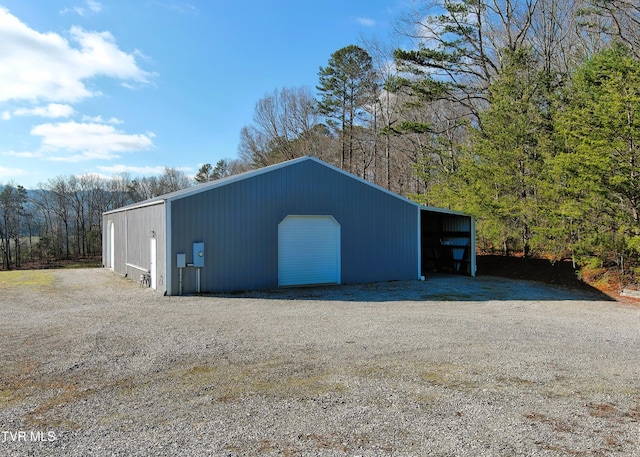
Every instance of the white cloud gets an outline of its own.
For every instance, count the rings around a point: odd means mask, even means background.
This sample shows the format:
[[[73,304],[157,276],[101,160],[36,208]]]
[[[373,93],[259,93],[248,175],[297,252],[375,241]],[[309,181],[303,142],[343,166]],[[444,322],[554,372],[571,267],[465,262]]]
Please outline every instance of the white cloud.
[[[8,168],[0,166],[0,179],[5,180],[10,180],[17,177],[21,176],[25,176],[29,173],[25,170],[17,168]]]
[[[110,166],[98,166],[97,168],[102,171],[106,173],[111,173],[115,174],[128,173],[143,175],[159,175],[163,173],[165,168],[164,166],[146,166],[142,167],[138,166],[130,166],[122,164]]]
[[[89,9],[95,13],[100,13],[98,12],[102,11],[102,5],[101,3],[94,0],[87,0],[87,4],[89,7]]]
[[[0,117],[1,119],[6,121],[11,119],[12,117],[11,113],[8,111],[3,111],[0,115]]]
[[[19,116],[38,116],[52,118],[69,117],[74,114],[74,109],[70,105],[64,104],[51,103],[50,105],[32,108],[21,108],[14,111],[12,115]]]
[[[95,123],[105,123],[115,125],[124,123],[124,121],[114,117],[109,118],[111,119],[105,120],[101,115],[95,116],[82,115],[82,121],[84,122]]]
[[[120,157],[119,153],[126,152],[143,151],[153,147],[153,143],[149,134],[129,134],[116,130],[114,126],[97,123],[79,123],[72,121],[61,123],[47,123],[36,126],[30,131],[33,136],[42,136],[42,151],[51,152],[58,154],[49,156],[49,160],[67,162],[77,162],[91,160],[108,160]]]
[[[51,156],[46,159],[53,162],[74,163],[85,162],[95,160],[111,160],[120,158],[120,155],[109,152],[99,153],[94,152],[90,151],[84,151],[79,153],[71,155],[61,155]]]
[[[70,41],[56,33],[41,33],[28,27],[6,9],[0,6],[0,93],[0,101],[15,100],[45,100],[53,102],[72,102],[98,95],[99,91],[88,88],[85,84],[85,80],[101,75],[139,84],[148,84],[154,75],[141,69],[136,62],[135,53],[127,53],[119,49],[113,36],[108,32],[90,32],[74,26],[69,31]]]
[[[76,6],[63,9],[60,13],[65,14],[73,12],[81,16],[87,16],[100,13],[102,10],[102,6],[100,2],[93,0],[87,0],[85,3],[86,6]]]
[[[40,152],[34,152],[26,151],[22,152],[14,151],[4,151],[6,152],[2,152],[2,155],[15,157],[20,158],[32,159],[37,158],[42,158],[44,155]]]
[[[178,12],[181,14],[190,14],[197,15],[199,14],[199,10],[196,6],[191,3],[182,1],[184,2],[174,3],[169,6],[170,9]]]
[[[102,11],[102,6],[100,2],[93,0],[87,0],[87,4],[91,12],[98,13]]]
[[[372,27],[376,25],[376,21],[372,19],[363,17],[358,17],[360,18],[356,18],[356,22],[357,22],[361,25],[368,27]]]

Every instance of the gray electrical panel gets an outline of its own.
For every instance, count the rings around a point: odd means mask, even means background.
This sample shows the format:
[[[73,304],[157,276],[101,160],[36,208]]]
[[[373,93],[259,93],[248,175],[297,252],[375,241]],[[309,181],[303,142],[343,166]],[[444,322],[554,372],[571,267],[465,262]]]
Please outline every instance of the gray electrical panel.
[[[200,267],[204,267],[204,253],[205,255],[204,246],[204,242],[194,242],[193,245],[193,266],[198,268]]]
[[[177,264],[177,268],[185,268],[186,266],[186,254],[182,253],[178,253],[176,262]]]

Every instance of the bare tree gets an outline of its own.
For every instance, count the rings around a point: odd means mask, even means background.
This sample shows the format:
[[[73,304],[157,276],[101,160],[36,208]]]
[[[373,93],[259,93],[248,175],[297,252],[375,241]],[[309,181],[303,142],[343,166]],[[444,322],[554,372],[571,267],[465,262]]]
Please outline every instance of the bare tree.
[[[96,175],[89,174],[78,177],[80,190],[84,194],[85,208],[86,214],[83,240],[85,244],[84,251],[86,255],[94,255],[101,251],[100,247],[102,238],[102,213],[109,210],[110,197],[107,191],[108,181]]]
[[[395,84],[397,83],[398,72],[393,60],[393,52],[398,46],[383,43],[376,39],[370,39],[365,42],[365,46],[372,58],[379,79],[372,103],[365,108],[369,113],[370,123],[369,127],[374,133],[374,180],[389,190],[392,186],[392,171],[397,169],[392,164],[402,152],[398,147],[396,137],[391,134],[396,124],[400,119],[403,103],[396,90]]]
[[[502,72],[506,52],[512,52],[527,44],[539,0],[430,0],[404,17],[398,24],[397,31],[414,42],[411,50],[399,49],[395,52],[396,62],[406,78],[405,85],[409,86],[414,96],[425,101],[445,99],[462,105],[475,116],[487,105],[489,84]]]
[[[68,183],[65,177],[60,176],[49,180],[48,186],[48,190],[51,196],[50,200],[51,204],[50,208],[55,216],[52,220],[55,221],[55,227],[51,227],[54,231],[56,241],[55,246],[58,253],[58,257],[62,257],[68,260],[71,256],[71,251],[70,234],[72,227],[73,219],[73,210],[71,204],[71,194]]]
[[[105,183],[105,197],[107,200],[105,203],[106,210],[116,209],[131,203],[133,203],[130,193],[132,186],[132,179],[129,173],[121,173],[120,175],[114,176]]]
[[[183,171],[172,167],[166,167],[159,179],[160,192],[158,195],[177,191],[191,186],[192,184],[190,180]]]
[[[131,180],[128,184],[128,195],[132,202],[137,202],[157,197],[161,195],[183,189],[192,185],[191,181],[184,172],[176,168],[166,167],[160,177],[154,176],[144,177]]]
[[[580,11],[586,27],[592,34],[602,34],[626,44],[636,58],[640,58],[640,3],[636,0],[585,0],[585,5]]]
[[[26,190],[21,186],[11,183],[4,186],[0,192],[0,247],[3,259],[2,263],[4,268],[10,269],[14,266],[20,266],[20,242],[21,226],[24,213],[24,206],[27,201]],[[11,245],[12,241],[14,246],[15,256],[11,256]]]
[[[280,90],[275,90],[258,101],[255,107],[252,124],[242,128],[240,136],[239,155],[240,159],[255,168],[268,165],[306,155],[319,155],[321,151],[315,129],[319,121],[316,106],[316,102],[308,88],[284,88]]]

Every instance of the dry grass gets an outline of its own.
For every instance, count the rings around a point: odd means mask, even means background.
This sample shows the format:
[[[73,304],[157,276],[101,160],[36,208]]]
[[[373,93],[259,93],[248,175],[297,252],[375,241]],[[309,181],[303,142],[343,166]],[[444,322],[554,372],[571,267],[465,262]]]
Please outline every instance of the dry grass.
[[[8,388],[0,388],[0,408],[8,407],[20,402],[22,398],[14,389]]]
[[[41,287],[50,286],[55,280],[54,272],[47,270],[13,270],[11,271],[4,271],[0,272],[0,289],[7,289],[23,287]]]
[[[468,378],[466,373],[458,366],[451,364],[441,364],[432,366],[421,372],[421,377],[427,384],[438,387],[452,389],[465,392],[476,387],[479,384]]]
[[[104,391],[115,390],[132,389],[132,382],[128,379],[120,379],[112,381],[101,378],[93,378],[89,381],[81,374],[56,376],[44,375],[38,370],[39,364],[33,362],[25,361],[14,375],[0,376],[0,410],[20,405],[29,405],[28,411],[23,417],[24,421],[31,426],[41,428],[62,428],[72,430],[80,429],[86,424],[71,419],[62,412],[69,405],[83,401]]]
[[[587,406],[590,415],[593,417],[608,419],[617,422],[640,422],[640,407],[635,406],[628,409],[621,408],[617,405],[612,403],[588,403]]]
[[[573,428],[571,423],[565,419],[559,418],[550,417],[544,414],[540,413],[533,412],[525,415],[525,418],[533,422],[541,423],[550,427],[553,431],[558,432],[568,433],[572,432]]]
[[[169,376],[179,378],[181,382],[181,390],[182,394],[189,391],[212,392],[218,402],[234,402],[252,396],[262,396],[284,398],[309,398],[328,393],[335,393],[344,392],[347,388],[342,384],[332,380],[332,374],[319,367],[308,365],[295,365],[282,359],[272,359],[264,361],[231,364],[225,361],[220,361],[194,365],[187,369],[181,368],[172,371]]]

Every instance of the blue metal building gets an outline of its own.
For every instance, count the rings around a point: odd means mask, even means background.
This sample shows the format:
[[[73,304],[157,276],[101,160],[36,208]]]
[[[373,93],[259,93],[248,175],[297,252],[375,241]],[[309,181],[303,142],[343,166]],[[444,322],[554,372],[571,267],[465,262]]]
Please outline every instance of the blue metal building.
[[[475,222],[471,216],[458,212],[422,206],[313,157],[305,157],[210,182],[104,213],[103,265],[138,281],[142,277],[154,288],[169,295],[263,289],[297,285],[354,283],[415,279],[434,271],[447,271],[473,275],[475,271]]]

